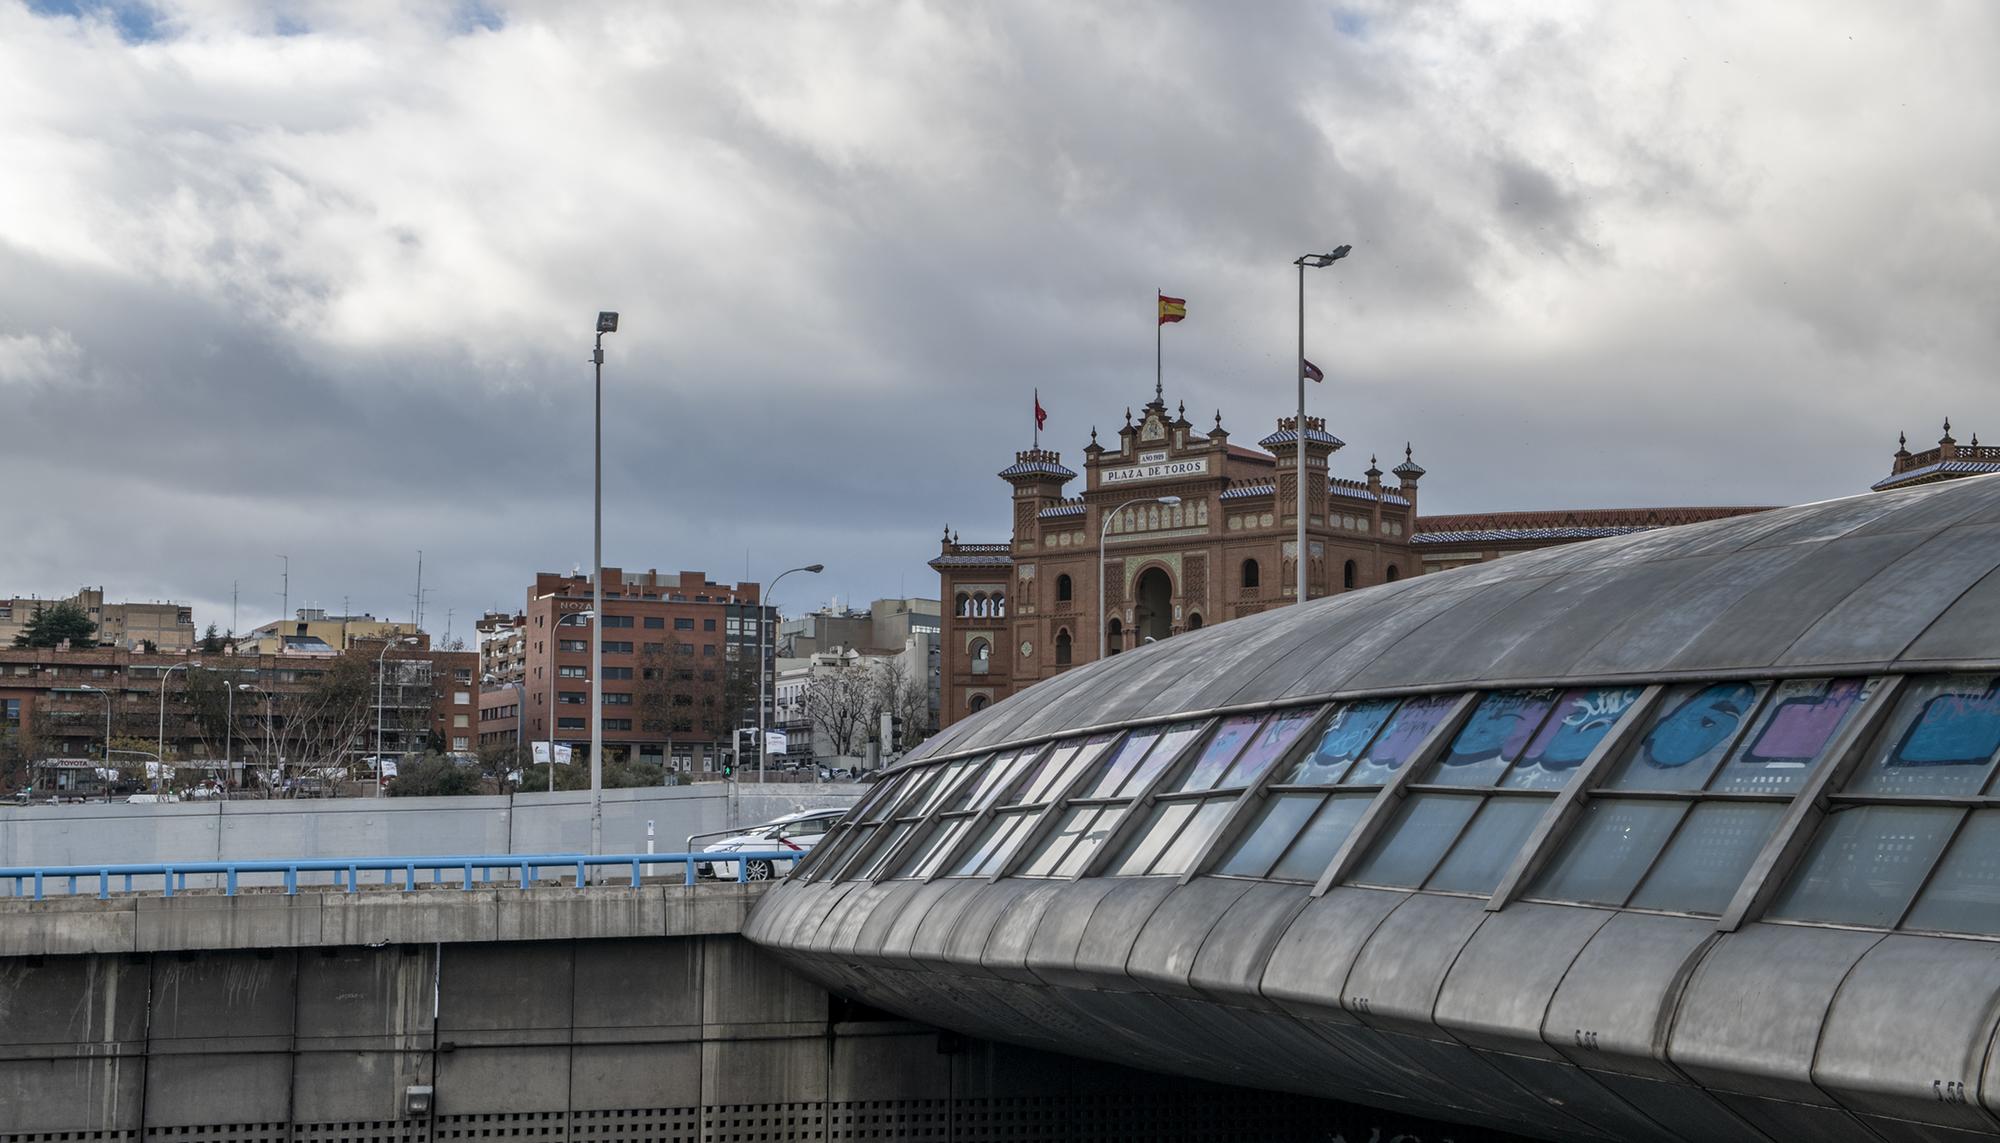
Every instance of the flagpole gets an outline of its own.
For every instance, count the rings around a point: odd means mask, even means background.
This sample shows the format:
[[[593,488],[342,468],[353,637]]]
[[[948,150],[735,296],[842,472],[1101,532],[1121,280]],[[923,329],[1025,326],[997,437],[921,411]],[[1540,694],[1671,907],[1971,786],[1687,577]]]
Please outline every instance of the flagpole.
[[[1035,412],[1034,419],[1035,425],[1033,447],[1039,451],[1039,431],[1041,420],[1038,391],[1038,386],[1033,390],[1034,408]]]
[[[1161,357],[1162,330],[1164,322],[1159,319],[1159,298],[1164,297],[1163,292],[1156,290],[1156,400],[1163,400],[1163,391]]]

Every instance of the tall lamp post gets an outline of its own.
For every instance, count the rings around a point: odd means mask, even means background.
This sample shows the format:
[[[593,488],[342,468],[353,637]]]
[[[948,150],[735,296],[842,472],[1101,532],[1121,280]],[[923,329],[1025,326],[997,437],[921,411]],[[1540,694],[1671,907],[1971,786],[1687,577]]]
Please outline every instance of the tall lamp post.
[[[758,662],[757,749],[759,784],[764,784],[767,747],[766,689],[767,653],[770,637],[770,624],[765,621],[763,612],[777,585],[786,576],[800,571],[817,574],[825,570],[822,563],[785,570],[773,579],[760,598],[759,611],[759,657]],[[770,605],[774,615],[776,605]]]
[[[158,730],[156,749],[158,761],[155,773],[154,793],[161,793],[165,766],[164,759],[164,717],[168,678],[174,670],[198,667],[203,666],[197,660],[172,665],[160,674],[160,684]]]
[[[1098,624],[1100,637],[1098,659],[1108,658],[1108,627],[1110,618],[1106,610],[1106,540],[1110,524],[1123,509],[1135,504],[1154,503],[1165,505],[1175,505],[1181,503],[1181,498],[1173,495],[1135,498],[1120,504],[1103,517],[1100,525]]]
[[[104,758],[108,767],[110,760],[110,744],[112,733],[112,722],[113,706],[112,695],[109,691],[82,683],[77,689],[82,692],[98,693],[105,701],[105,713]]]
[[[604,362],[603,335],[618,330],[619,314],[601,310],[597,316],[593,362],[595,370],[593,526],[594,530],[593,615],[602,615],[602,366]],[[591,680],[589,721],[591,733],[591,855],[601,855],[603,734],[602,701],[602,621],[593,622]]]
[[[1347,256],[1351,250],[1350,245],[1342,245],[1327,253],[1300,256],[1294,263],[1298,268],[1298,349],[1296,366],[1298,403],[1296,427],[1297,437],[1297,517],[1295,566],[1296,602],[1302,604],[1308,600],[1307,491],[1307,435],[1305,389],[1304,320],[1305,268],[1324,268]]]
[[[547,725],[548,771],[548,793],[555,793],[555,748],[556,712],[558,692],[557,687],[560,668],[557,664],[558,649],[552,647],[549,652],[549,684],[548,691],[549,709]],[[573,612],[557,618],[551,626],[554,629],[573,624],[572,620],[586,620],[595,624],[595,612]],[[560,630],[552,630],[552,635],[559,649],[561,644]]]
[[[413,638],[404,636],[386,638],[377,663],[378,689],[374,766],[374,796],[380,798],[382,789],[381,772],[383,761],[383,728],[385,713],[384,687],[386,672],[386,654],[395,647],[415,642]],[[401,688],[399,683],[399,696]]]
[[[265,715],[265,748],[262,760],[268,768],[271,764],[272,724],[272,694],[270,690],[251,683],[234,683],[231,688],[232,704],[234,691],[253,692],[261,691],[264,696],[266,708]],[[268,786],[264,793],[268,799]]]

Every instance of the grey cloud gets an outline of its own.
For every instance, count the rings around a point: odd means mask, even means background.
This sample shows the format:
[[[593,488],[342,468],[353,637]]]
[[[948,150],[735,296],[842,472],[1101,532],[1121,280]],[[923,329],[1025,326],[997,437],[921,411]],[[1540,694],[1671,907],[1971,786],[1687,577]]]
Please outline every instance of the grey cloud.
[[[88,580],[131,595],[192,597],[210,620],[240,579],[247,625],[276,611],[276,552],[293,556],[295,600],[405,614],[422,547],[435,617],[516,603],[532,571],[589,561],[589,317],[602,305],[626,313],[606,365],[607,562],[741,578],[816,559],[831,569],[786,600],[926,591],[939,528],[997,539],[1008,525],[1005,488],[991,475],[1028,443],[1031,388],[1053,414],[1044,442],[1070,455],[1151,394],[1152,289],[1189,297],[1190,320],[1164,332],[1168,398],[1254,442],[1290,404],[1296,253],[1352,241],[1356,256],[1310,280],[1308,352],[1330,375],[1312,397],[1347,441],[1346,472],[1417,442],[1428,510],[1803,500],[1859,489],[1883,471],[1897,427],[1927,439],[1942,412],[1976,428],[1993,355],[1992,114],[1940,115],[1984,75],[1980,52],[1916,59],[1910,40],[1993,42],[1990,14],[1800,5],[1744,13],[1630,4],[1562,19],[1455,5],[959,5],[497,6],[477,20],[450,4],[390,15],[335,4],[303,9],[282,37],[267,8],[220,2],[167,7],[166,38],[143,45],[0,6],[0,72],[34,96],[0,112],[36,158],[32,177],[0,188],[0,479],[40,504],[0,542],[0,588],[55,592]]]

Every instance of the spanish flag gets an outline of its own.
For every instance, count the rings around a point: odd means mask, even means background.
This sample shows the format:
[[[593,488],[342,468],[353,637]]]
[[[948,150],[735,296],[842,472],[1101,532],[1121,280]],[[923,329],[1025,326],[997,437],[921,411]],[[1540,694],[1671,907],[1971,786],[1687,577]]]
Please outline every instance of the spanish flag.
[[[1182,321],[1186,315],[1186,299],[1158,294],[1159,316],[1158,320],[1160,325]]]

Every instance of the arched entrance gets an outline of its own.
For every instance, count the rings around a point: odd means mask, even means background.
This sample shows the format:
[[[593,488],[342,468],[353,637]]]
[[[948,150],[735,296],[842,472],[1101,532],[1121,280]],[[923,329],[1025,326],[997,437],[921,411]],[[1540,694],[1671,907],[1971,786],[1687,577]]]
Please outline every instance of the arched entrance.
[[[1134,623],[1140,641],[1163,640],[1170,635],[1173,618],[1171,601],[1172,585],[1166,570],[1153,566],[1142,573],[1134,585]]]

